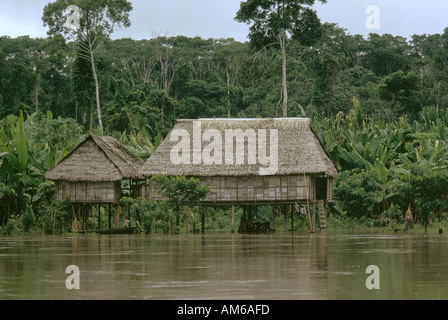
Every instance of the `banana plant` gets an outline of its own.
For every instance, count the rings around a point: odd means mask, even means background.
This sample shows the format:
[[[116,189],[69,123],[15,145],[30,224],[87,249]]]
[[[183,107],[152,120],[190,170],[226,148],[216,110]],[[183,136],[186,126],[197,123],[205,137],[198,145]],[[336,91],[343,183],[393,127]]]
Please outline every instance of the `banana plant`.
[[[17,125],[13,133],[14,144],[17,152],[19,167],[21,172],[25,172],[26,170],[29,158],[27,142],[24,130],[24,122],[23,113],[21,112],[18,120]]]
[[[154,143],[153,143],[151,138],[146,129],[144,127],[140,132],[128,135],[124,132],[116,137],[124,146],[127,149],[133,154],[144,161],[151,157],[162,141],[162,138],[160,132],[156,137]]]
[[[0,182],[3,186],[2,205],[0,216],[0,223],[6,222],[10,214],[19,213],[23,210],[30,201],[31,197],[27,191],[26,185],[29,179],[26,171],[29,159],[28,147],[24,130],[24,124],[22,112],[19,117],[9,116],[0,123],[3,131],[0,137],[0,158],[1,162],[0,171]]]
[[[343,112],[339,112],[334,118],[328,118],[318,121],[313,121],[314,130],[324,145],[325,149],[331,156],[333,160],[337,163],[339,163],[339,153],[338,155],[339,147],[343,144],[344,140],[342,135],[344,128],[345,116]]]
[[[23,114],[21,113],[19,117],[9,117],[0,125],[3,127],[3,131],[0,135],[0,158],[2,162],[2,173],[1,177],[3,181],[9,179],[7,178],[17,173],[26,173],[26,169],[29,161],[28,145],[24,129],[24,123]],[[11,123],[16,119],[16,124]]]
[[[439,119],[439,114],[438,110],[434,107],[425,107],[422,111],[420,115],[426,128],[431,128]]]
[[[349,169],[369,169],[370,165],[374,165],[377,160],[385,164],[387,164],[393,160],[396,155],[394,151],[388,148],[387,143],[382,135],[379,135],[372,131],[359,134],[352,130],[348,130],[344,135],[345,143],[339,151],[340,158],[344,159],[349,167]]]
[[[51,114],[47,114],[47,119],[37,115],[31,115],[25,122],[23,112],[18,116],[9,116],[0,122],[0,181],[4,195],[0,195],[1,200],[0,211],[0,223],[4,223],[9,216],[19,214],[28,206],[36,206],[38,200],[36,196],[39,186],[44,182],[43,174],[55,164],[56,156],[63,156],[67,151],[60,146],[59,151],[55,144],[64,145],[78,136],[78,132],[72,122],[62,119],[54,120]]]
[[[400,155],[400,158],[405,166],[409,167],[413,165],[417,165],[421,167],[424,173],[428,173],[439,172],[447,170],[448,166],[448,145],[444,145],[438,140],[432,145],[431,141],[423,140],[420,146],[416,147],[412,145],[408,145],[408,153]]]
[[[358,99],[354,97],[352,100],[353,107],[349,114],[347,118],[349,128],[362,130],[366,126],[366,122],[365,120],[366,118],[362,110],[361,105]]]

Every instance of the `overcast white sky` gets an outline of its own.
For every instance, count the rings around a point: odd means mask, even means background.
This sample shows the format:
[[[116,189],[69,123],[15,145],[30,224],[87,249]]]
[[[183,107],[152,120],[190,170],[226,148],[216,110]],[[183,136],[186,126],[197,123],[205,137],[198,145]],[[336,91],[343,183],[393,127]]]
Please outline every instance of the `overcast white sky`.
[[[135,39],[150,39],[154,32],[172,36],[183,35],[191,37],[198,36],[205,38],[232,38],[243,42],[247,40],[248,26],[234,21],[235,15],[239,8],[241,0],[131,0],[134,7],[131,17],[132,27],[116,31],[112,38],[129,37]],[[367,35],[371,32],[383,34],[387,33],[409,37],[414,34],[428,34],[441,33],[448,25],[448,0],[329,0],[325,5],[317,4],[316,8],[319,16],[323,22],[333,22],[347,29],[349,33]],[[0,0],[0,36],[6,35],[13,37],[28,35],[32,37],[46,37],[46,30],[43,26],[41,18],[44,6],[52,0]],[[375,5],[380,11],[380,30],[374,30],[366,28],[366,21],[369,16],[366,12],[368,5]]]

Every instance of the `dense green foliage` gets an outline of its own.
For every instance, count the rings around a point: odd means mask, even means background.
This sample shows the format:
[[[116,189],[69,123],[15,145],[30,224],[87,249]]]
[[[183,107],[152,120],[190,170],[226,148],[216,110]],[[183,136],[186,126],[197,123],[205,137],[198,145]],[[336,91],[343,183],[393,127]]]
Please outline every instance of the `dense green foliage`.
[[[48,112],[45,118],[40,112],[29,116],[25,122],[23,112],[18,116],[10,115],[0,122],[0,199],[1,203],[0,210],[0,225],[6,225],[10,217],[21,217],[24,222],[24,228],[27,229],[32,221],[39,223],[40,219],[44,219],[47,214],[55,213],[59,205],[53,203],[54,189],[54,184],[43,180],[43,174],[53,166],[56,160],[62,159],[78,141],[82,135],[82,130],[75,120],[68,118],[52,119],[52,113]],[[36,213],[37,221],[31,218],[32,213]]]
[[[299,45],[306,46],[310,46],[316,43],[321,35],[321,24],[316,11],[311,7],[315,4],[315,0],[248,0],[241,3],[240,8],[235,18],[238,21],[252,24],[249,35],[251,42],[257,49],[263,49],[274,45],[280,48],[282,60],[282,105],[283,117],[288,117],[288,94],[287,71],[286,41],[289,33]],[[319,0],[324,4],[327,0]]]
[[[133,153],[144,160],[148,159],[179,118],[236,117],[282,117],[283,106],[282,51],[279,46],[266,46],[262,48],[230,39],[210,39],[154,36],[149,40],[115,39],[104,37],[102,45],[94,52],[99,84],[95,84],[91,63],[82,58],[81,41],[69,42],[55,32],[50,37],[42,39],[0,37],[0,181],[0,224],[4,234],[14,226],[27,230],[33,225],[58,231],[70,212],[53,203],[51,195],[52,184],[44,181],[43,174],[68,152],[89,129],[101,134],[113,135]],[[407,209],[411,207],[418,220],[426,225],[447,213],[448,185],[448,67],[448,29],[442,34],[416,35],[409,39],[397,36],[372,34],[367,38],[349,34],[336,24],[319,25],[319,37],[313,36],[313,44],[294,37],[284,38],[287,65],[288,117],[312,117],[313,126],[329,153],[340,168],[341,176],[335,182],[336,201],[330,208],[334,217],[377,220],[386,225],[391,221],[402,222]],[[104,130],[99,129],[95,88],[99,89]],[[159,206],[153,210],[162,213],[165,209],[156,204],[140,204],[140,206]],[[159,220],[155,218],[150,228],[154,229]]]
[[[204,210],[198,207],[191,207],[195,205],[208,194],[210,188],[202,186],[198,180],[194,179],[188,179],[184,177],[173,177],[169,178],[159,175],[152,178],[160,187],[160,194],[168,200],[166,201],[155,201],[151,199],[139,199],[123,198],[120,202],[125,206],[130,206],[132,211],[141,222],[141,226],[146,234],[153,232],[157,232],[165,234],[175,233],[179,232],[180,221],[181,217],[185,217],[185,223],[190,232],[194,232],[193,227],[193,217],[199,212],[204,215]]]
[[[140,119],[148,125],[154,138],[159,130],[167,132],[176,118],[219,117],[230,115],[234,117],[269,117],[281,115],[281,59],[279,49],[274,46],[258,51],[248,43],[240,43],[230,39],[207,39],[179,37],[161,37],[138,41],[130,39],[108,40],[97,54],[103,112],[106,132],[130,132]],[[381,112],[387,122],[404,117],[410,120],[417,119],[424,107],[435,107],[444,111],[448,98],[448,81],[443,66],[448,58],[448,34],[415,37],[409,41],[400,37],[372,34],[368,39],[347,34],[334,24],[323,24],[323,36],[312,47],[304,46],[292,39],[287,39],[289,103],[288,115],[293,116],[313,115],[331,118],[341,111],[348,113],[354,96],[362,103],[365,114],[370,117]],[[0,63],[2,72],[0,76],[1,118],[11,114],[19,115],[21,109],[26,113],[51,110],[55,117],[69,117],[88,128],[90,110],[94,94],[94,85],[87,66],[79,60],[76,42],[67,43],[57,36],[44,39],[31,39],[27,37],[14,39],[0,37]]]
[[[332,209],[339,214],[357,218],[364,217],[386,221],[391,216],[391,211],[399,211],[402,215],[392,214],[397,221],[404,220],[404,214],[409,207],[413,209],[417,220],[422,222],[425,227],[436,218],[441,218],[448,208],[448,145],[446,137],[448,127],[446,110],[440,111],[433,107],[426,108],[419,114],[419,119],[412,122],[403,118],[387,123],[379,114],[369,119],[363,114],[358,101],[354,100],[354,108],[347,116],[341,113],[335,118],[316,123],[318,127],[317,131],[332,156],[341,167],[341,174],[335,183],[335,195],[337,200]]]

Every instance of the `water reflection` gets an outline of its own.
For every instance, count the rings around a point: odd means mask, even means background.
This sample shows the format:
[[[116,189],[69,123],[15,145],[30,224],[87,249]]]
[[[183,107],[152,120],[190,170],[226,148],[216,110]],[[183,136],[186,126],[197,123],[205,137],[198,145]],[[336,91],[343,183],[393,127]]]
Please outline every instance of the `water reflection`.
[[[245,236],[239,235],[176,236],[152,237],[124,235],[118,236],[30,237],[0,238],[0,299],[189,299],[416,299],[448,299],[447,238],[437,237],[376,235],[334,235],[322,234]],[[65,286],[65,268],[69,265],[77,265],[81,271],[81,290],[68,291]],[[365,283],[367,278],[366,269],[370,265],[379,266],[381,273],[381,290],[367,290]]]

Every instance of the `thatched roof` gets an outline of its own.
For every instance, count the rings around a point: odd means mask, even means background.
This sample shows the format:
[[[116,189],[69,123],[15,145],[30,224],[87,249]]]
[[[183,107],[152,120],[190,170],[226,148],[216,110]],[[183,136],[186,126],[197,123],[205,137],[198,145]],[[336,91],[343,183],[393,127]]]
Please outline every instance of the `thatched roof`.
[[[338,177],[338,170],[316,135],[311,128],[311,120],[299,118],[283,118],[281,119],[211,119],[189,120],[179,120],[171,133],[162,143],[150,159],[139,170],[141,176],[148,177],[155,175],[203,177],[222,176],[259,176],[261,168],[266,167],[258,162],[254,164],[249,164],[248,157],[248,139],[245,139],[245,159],[244,164],[226,164],[224,160],[221,164],[212,164],[196,163],[192,161],[188,164],[174,164],[170,157],[173,149],[177,147],[181,138],[177,137],[172,137],[174,131],[177,136],[180,131],[189,133],[191,140],[190,144],[192,149],[195,143],[193,139],[195,129],[197,140],[198,124],[200,124],[202,134],[207,130],[214,129],[215,133],[219,131],[222,136],[222,154],[225,158],[225,134],[228,129],[247,131],[252,128],[251,132],[257,132],[261,129],[266,129],[266,156],[273,150],[270,140],[271,130],[277,129],[278,135],[278,168],[274,175],[322,174],[334,177]],[[209,145],[213,139],[202,141],[202,150]],[[236,154],[236,143],[234,143],[234,151]],[[191,151],[191,159],[193,159],[193,149]]]
[[[85,139],[60,162],[47,172],[44,177],[48,180],[58,181],[81,182],[120,181],[127,178],[134,179],[138,179],[138,169],[143,165],[142,161],[131,154],[113,137],[99,137],[90,133]]]

